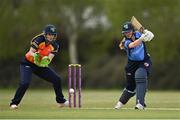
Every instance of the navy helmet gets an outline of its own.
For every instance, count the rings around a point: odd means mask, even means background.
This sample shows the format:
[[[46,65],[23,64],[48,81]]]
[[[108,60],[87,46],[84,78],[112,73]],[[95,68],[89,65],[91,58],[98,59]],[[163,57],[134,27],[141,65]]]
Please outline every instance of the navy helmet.
[[[130,23],[132,22],[125,22],[122,27],[122,33],[131,32],[129,31],[134,31],[134,28],[132,24]]]
[[[44,34],[47,35],[45,34],[57,35],[56,27],[54,25],[50,24],[46,25],[43,31]]]

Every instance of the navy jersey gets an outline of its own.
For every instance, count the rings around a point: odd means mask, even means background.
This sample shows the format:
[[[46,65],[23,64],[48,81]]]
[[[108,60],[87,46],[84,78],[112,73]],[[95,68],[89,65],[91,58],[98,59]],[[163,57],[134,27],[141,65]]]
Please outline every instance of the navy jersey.
[[[40,34],[36,36],[32,39],[31,43],[31,47],[37,50],[38,53],[40,53],[40,58],[45,57],[43,56],[48,56],[50,53],[55,54],[58,52],[59,46],[56,42],[55,40],[54,40],[50,42],[48,42],[45,38],[44,34]],[[25,56],[27,60],[31,62],[32,63],[34,63],[34,59],[33,55],[32,57],[28,51]]]
[[[55,40],[54,40],[50,42],[49,42],[46,40],[44,35],[42,34],[40,34],[36,36],[32,39],[31,43],[31,47],[32,47],[37,50],[41,50],[45,49],[43,50],[48,51],[48,47],[49,49],[49,53],[57,54],[56,53],[58,52],[59,46],[56,42]]]
[[[146,50],[145,43],[143,42],[139,45],[133,48],[129,48],[128,46],[130,46],[128,45],[134,41],[131,39],[126,38],[125,43],[124,41],[124,45],[128,58],[128,60],[135,61],[143,61],[147,56]],[[134,33],[135,39],[139,39],[141,37],[141,33],[137,31],[135,32]]]

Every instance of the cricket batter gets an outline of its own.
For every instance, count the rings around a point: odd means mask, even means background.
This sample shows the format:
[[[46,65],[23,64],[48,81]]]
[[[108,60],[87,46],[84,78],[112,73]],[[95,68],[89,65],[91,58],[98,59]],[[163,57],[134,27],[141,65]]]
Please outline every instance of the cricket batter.
[[[121,49],[125,49],[128,59],[127,66],[126,64],[125,69],[127,84],[122,94],[119,99],[119,100],[115,106],[115,109],[119,109],[128,102],[130,98],[134,96],[136,93],[136,104],[135,109],[139,109],[142,110],[146,107],[145,102],[145,97],[147,86],[147,78],[150,72],[150,70],[152,63],[150,57],[150,56],[147,52],[146,45],[145,47],[145,42],[148,42],[152,40],[154,36],[153,33],[147,30],[144,30],[144,33],[142,34],[139,32],[134,30],[134,28],[131,22],[127,22],[123,24],[122,29],[122,33],[125,38],[120,44],[119,46]]]
[[[42,33],[34,37],[31,42],[31,46],[29,51],[26,54],[24,58],[21,62],[20,67],[20,72],[21,78],[19,86],[17,90],[16,91],[15,95],[10,104],[10,108],[13,109],[17,109],[19,104],[21,101],[31,81],[32,73],[49,82],[52,84],[56,95],[56,102],[58,103],[58,107],[61,107],[68,106],[69,103],[68,102],[64,97],[61,87],[61,78],[50,68],[48,66],[51,62],[53,58],[57,53],[59,48],[59,45],[56,43],[57,33],[56,29],[54,25],[46,25]]]

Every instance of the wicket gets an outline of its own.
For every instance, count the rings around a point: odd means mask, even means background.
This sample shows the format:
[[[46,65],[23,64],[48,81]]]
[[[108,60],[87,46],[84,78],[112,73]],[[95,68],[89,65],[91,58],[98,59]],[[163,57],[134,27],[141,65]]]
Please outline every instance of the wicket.
[[[72,106],[72,100],[71,102],[72,92],[71,94],[69,90],[72,88],[72,84],[73,84],[74,94],[73,92],[74,96],[74,98],[73,105],[74,103],[74,108],[76,108],[76,87],[77,87],[76,83],[78,83],[78,101],[79,99],[78,106],[80,109],[82,105],[81,104],[81,65],[79,64],[69,64],[68,67],[68,85],[69,101],[69,108],[73,107]],[[76,79],[78,79],[78,82],[77,81]]]

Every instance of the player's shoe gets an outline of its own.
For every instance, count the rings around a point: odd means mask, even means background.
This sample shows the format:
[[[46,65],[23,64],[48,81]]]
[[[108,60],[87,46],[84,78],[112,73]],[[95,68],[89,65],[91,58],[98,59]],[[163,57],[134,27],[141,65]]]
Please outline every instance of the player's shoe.
[[[58,103],[58,107],[60,108],[64,107],[68,107],[69,105],[69,101],[66,100],[64,103]]]
[[[18,109],[18,106],[16,104],[12,104],[11,106],[10,104],[10,109]]]
[[[135,106],[135,109],[144,110],[144,106],[139,103]]]
[[[123,106],[123,102],[122,104],[120,101],[118,101],[114,108],[115,109],[119,109]]]

